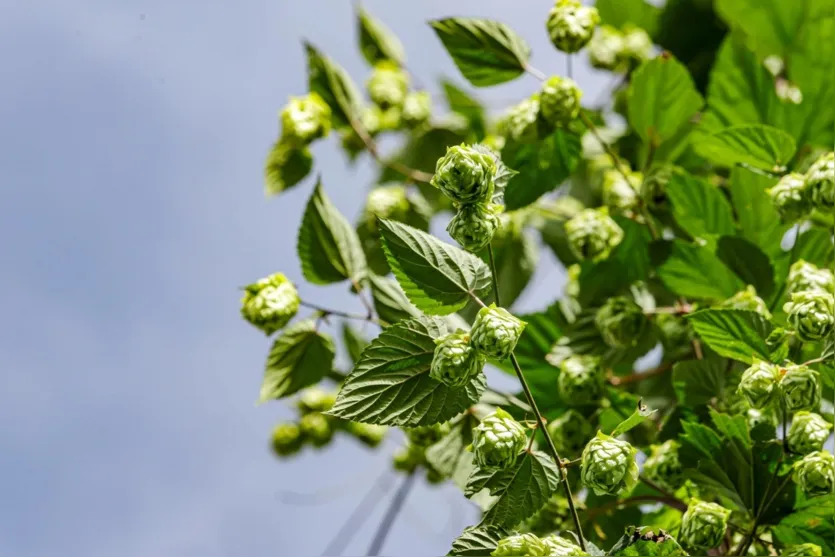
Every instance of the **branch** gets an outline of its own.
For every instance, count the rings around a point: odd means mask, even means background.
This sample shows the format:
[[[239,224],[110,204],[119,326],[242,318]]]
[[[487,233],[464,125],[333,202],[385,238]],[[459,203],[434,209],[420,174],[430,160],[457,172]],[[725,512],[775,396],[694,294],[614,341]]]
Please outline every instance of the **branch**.
[[[415,482],[416,475],[413,470],[404,480],[399,487],[378,528],[369,547],[367,554],[371,556],[375,556],[379,555],[389,533],[401,509]]]
[[[300,303],[301,306],[312,309],[321,313],[323,318],[331,315],[340,317],[373,323],[382,327],[389,325],[384,321],[376,318],[372,315],[365,315],[353,313],[327,308],[302,300]]]
[[[673,365],[669,362],[665,362],[655,368],[641,372],[634,372],[629,375],[623,376],[611,376],[607,379],[609,383],[614,386],[619,386],[638,382],[651,377],[662,374],[668,371]]]
[[[350,123],[352,128],[362,141],[369,153],[382,165],[402,174],[413,182],[419,182],[430,183],[433,175],[416,169],[413,169],[396,161],[388,161],[383,158],[375,141],[364,128],[360,122],[351,117]]]

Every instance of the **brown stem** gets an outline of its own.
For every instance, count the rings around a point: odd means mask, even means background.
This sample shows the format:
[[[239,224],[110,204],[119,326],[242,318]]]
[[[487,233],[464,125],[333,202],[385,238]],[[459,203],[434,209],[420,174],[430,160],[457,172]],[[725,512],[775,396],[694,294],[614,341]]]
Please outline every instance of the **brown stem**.
[[[389,161],[384,159],[381,154],[377,145],[374,140],[360,122],[352,118],[350,121],[351,126],[360,138],[368,151],[380,164],[398,172],[414,182],[418,182],[429,183],[432,178],[432,174],[411,168],[396,161]]]

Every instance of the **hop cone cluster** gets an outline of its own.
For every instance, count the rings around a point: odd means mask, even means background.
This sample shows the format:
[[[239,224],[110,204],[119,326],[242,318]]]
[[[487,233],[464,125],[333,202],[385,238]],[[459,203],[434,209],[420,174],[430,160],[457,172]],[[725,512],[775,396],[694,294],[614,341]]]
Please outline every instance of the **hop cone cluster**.
[[[805,177],[808,197],[812,205],[821,211],[831,213],[835,207],[835,153],[829,152],[820,157],[808,170]]]
[[[830,293],[835,292],[835,275],[830,269],[821,269],[814,265],[803,260],[797,260],[790,268],[787,282],[788,282],[787,290],[789,294],[810,290],[820,290]]]
[[[387,61],[381,61],[375,66],[367,84],[367,90],[372,101],[383,110],[393,107],[402,107],[407,94],[409,81],[407,75],[397,64]]]
[[[780,383],[783,401],[788,412],[807,411],[816,411],[820,405],[821,391],[820,376],[818,372],[803,365],[793,365],[787,367]]]
[[[300,429],[296,424],[290,423],[282,423],[275,427],[272,433],[271,444],[274,451],[278,456],[288,456],[297,452],[301,448],[303,440]]]
[[[771,199],[773,205],[784,221],[793,222],[807,215],[811,209],[811,205],[806,195],[806,184],[804,175],[796,173],[791,173],[782,177],[775,186],[768,190],[768,194]]]
[[[679,539],[682,545],[691,550],[708,550],[718,547],[723,540],[731,511],[717,504],[701,501],[697,499],[692,499],[689,504],[687,510],[683,515]]]
[[[296,287],[281,273],[275,273],[245,287],[245,293],[242,299],[241,313],[244,318],[256,327],[270,335],[282,328],[294,317],[298,310],[300,301]]]
[[[550,549],[542,540],[532,533],[525,533],[523,534],[515,534],[499,540],[497,548],[490,554],[495,557],[524,557],[529,556],[533,557],[542,556],[546,556],[550,554]]]
[[[311,93],[304,97],[291,97],[288,103],[282,110],[280,116],[282,128],[282,141],[297,147],[302,147],[317,139],[328,135],[331,125],[331,109],[317,93]]]
[[[430,377],[451,387],[461,387],[470,382],[472,378],[480,373],[485,363],[485,358],[473,346],[470,341],[470,335],[461,329],[436,340],[436,346],[430,368]]]
[[[755,359],[751,366],[744,371],[737,390],[738,394],[744,397],[751,407],[758,409],[763,408],[770,404],[779,393],[780,371],[778,367],[767,362]]]
[[[403,124],[410,128],[415,128],[426,122],[430,119],[432,106],[431,103],[431,94],[427,91],[416,91],[407,94],[404,100],[402,108],[401,116]]]
[[[790,302],[785,303],[783,310],[788,314],[788,322],[801,341],[816,342],[822,340],[830,336],[835,328],[835,298],[832,293],[817,289],[813,289],[792,293]]]
[[[833,426],[818,414],[806,411],[799,411],[793,416],[791,426],[788,433],[788,445],[791,451],[800,454],[806,454],[814,452],[821,451],[826,440],[828,438]]]
[[[564,538],[562,538],[556,535],[549,535],[542,540],[550,550],[549,556],[554,557],[587,557],[589,554],[585,552],[576,544]]]
[[[432,180],[432,185],[439,188],[445,195],[457,203],[464,204],[489,201],[494,191],[494,181],[497,168],[495,156],[491,153],[480,150],[474,147],[462,144],[448,148],[445,156],[438,160],[435,174]]]
[[[579,454],[593,435],[593,428],[591,422],[576,410],[569,409],[558,418],[547,424],[547,429],[558,451],[562,456],[573,457]],[[566,400],[573,400],[565,396],[565,392],[561,388],[561,392]]]
[[[581,476],[583,483],[597,495],[618,495],[629,491],[637,484],[639,471],[635,457],[637,450],[630,444],[599,432],[586,446],[581,456]]]
[[[743,290],[738,292],[718,305],[721,308],[753,311],[768,319],[772,317],[767,305],[762,298],[759,297],[754,286],[749,285]]]
[[[504,309],[492,304],[490,306],[482,308],[478,313],[472,325],[471,338],[472,345],[480,352],[487,356],[497,359],[506,359],[514,349],[524,329],[526,324]]]
[[[610,216],[606,207],[597,209],[585,209],[565,223],[565,230],[571,250],[578,259],[585,260],[598,261],[606,259],[614,248],[623,240],[623,231]]]
[[[560,395],[565,402],[572,405],[585,405],[597,402],[602,394],[603,384],[603,376],[598,357],[586,355],[572,355],[563,360],[560,364],[560,374],[558,378],[558,388]]]
[[[820,451],[808,454],[801,460],[794,464],[793,479],[808,496],[813,497],[827,495],[832,495],[835,490],[835,457],[827,451]]]
[[[649,479],[673,492],[680,487],[683,482],[683,468],[679,458],[679,443],[671,439],[659,445],[652,445],[650,455],[644,463],[643,468],[643,472]]]
[[[567,53],[574,53],[582,49],[591,39],[595,29],[601,20],[596,8],[583,6],[579,0],[557,0],[550,12],[546,24],[547,30],[552,43],[558,50]]]
[[[454,217],[449,222],[447,230],[451,237],[466,250],[475,253],[479,252],[489,244],[500,225],[500,219],[498,215],[501,205],[475,203],[461,206]]]
[[[545,122],[552,126],[563,127],[569,124],[579,116],[582,93],[575,81],[567,77],[553,76],[544,82],[539,93],[539,99],[540,113]]]
[[[781,553],[781,557],[822,557],[822,548],[818,545],[811,543],[803,543],[805,544],[794,545],[785,547]]]
[[[617,348],[622,348],[636,345],[639,340],[648,328],[650,324],[649,320],[643,312],[642,308],[629,298],[621,297],[616,297],[608,299],[596,313],[595,322],[597,328],[607,345]]]
[[[527,441],[526,430],[512,416],[499,407],[495,412],[485,417],[473,430],[473,444],[474,460],[479,468],[486,469],[506,469],[512,467],[515,463],[519,454],[524,450]]]

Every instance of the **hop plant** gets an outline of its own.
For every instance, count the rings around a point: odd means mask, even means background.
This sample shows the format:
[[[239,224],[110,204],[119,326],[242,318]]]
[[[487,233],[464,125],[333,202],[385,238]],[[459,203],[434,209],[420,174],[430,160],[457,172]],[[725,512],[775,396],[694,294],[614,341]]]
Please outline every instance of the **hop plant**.
[[[576,410],[569,409],[558,418],[547,424],[547,429],[559,453],[564,456],[573,457],[579,454],[593,435],[593,430],[591,422]],[[565,399],[571,401],[571,399],[565,396],[565,392],[561,386],[560,391]],[[599,389],[601,383],[598,379],[595,388]],[[581,394],[588,396],[586,388]],[[578,357],[578,356],[572,356],[565,361]],[[600,377],[600,373],[595,371],[596,375]]]
[[[768,320],[772,317],[767,305],[762,298],[759,297],[754,286],[748,285],[745,289],[738,292],[729,298],[720,303],[718,307],[729,309],[735,309],[753,311],[759,314]]]
[[[302,414],[314,412],[326,412],[331,409],[336,399],[336,393],[331,392],[327,392],[318,387],[312,387],[303,391],[300,395],[297,401],[297,407]]]
[[[550,554],[550,549],[540,538],[531,533],[526,533],[522,534],[515,534],[499,540],[497,547],[490,555],[497,557],[507,557],[546,556]]]
[[[781,557],[822,557],[822,548],[818,545],[811,543],[805,543],[803,544],[787,546],[781,553]]]
[[[539,137],[539,128],[538,124],[540,109],[540,101],[538,95],[534,95],[529,98],[523,100],[509,109],[502,121],[500,127],[504,135],[516,142],[521,143],[531,143],[536,142]]]
[[[787,367],[780,382],[780,388],[784,404],[788,412],[797,412],[802,410],[811,411],[817,410],[820,404],[821,392],[820,377],[818,372],[803,365],[792,365]]]
[[[778,367],[767,362],[755,359],[750,367],[745,370],[740,381],[737,392],[744,397],[751,407],[758,409],[768,406],[780,392],[780,371]]]
[[[821,451],[826,440],[829,436],[833,426],[818,414],[806,411],[799,411],[793,416],[791,426],[788,433],[788,446],[794,452],[800,454],[806,454]]]
[[[628,67],[634,67],[651,58],[653,46],[651,39],[645,30],[635,26],[627,25],[623,31],[623,48],[619,54],[620,61]]]
[[[317,412],[314,412],[303,415],[300,419],[299,424],[299,428],[304,438],[308,440],[316,447],[321,447],[328,444],[332,438],[334,432],[328,419],[324,414]]]
[[[498,215],[501,205],[474,203],[462,205],[447,226],[447,230],[451,237],[466,250],[475,253],[479,252],[487,246],[500,226],[500,219]]]
[[[811,205],[806,194],[806,180],[803,175],[795,173],[791,173],[782,177],[774,187],[766,191],[771,199],[773,205],[784,221],[789,222],[793,222],[806,216],[811,211]]]
[[[831,293],[835,291],[835,276],[831,270],[827,269],[821,269],[814,265],[803,260],[797,260],[790,268],[787,283],[787,290],[790,295],[794,293],[809,290],[820,290]]]
[[[449,425],[445,423],[423,426],[419,426],[406,429],[405,432],[408,439],[412,446],[423,448],[427,447],[441,440],[449,431]]]
[[[564,538],[552,534],[543,539],[543,541],[550,551],[549,555],[553,557],[587,557],[589,554],[585,552],[576,544]]]
[[[626,177],[621,171],[614,169],[609,169],[604,171],[603,180],[603,201],[606,206],[614,210],[627,212],[635,210],[640,202],[639,192],[643,179],[643,174],[639,173],[627,172]]]
[[[785,304],[783,309],[788,315],[788,322],[800,340],[811,342],[821,341],[831,335],[835,326],[835,298],[832,293],[816,289],[796,292],[791,295],[790,301]]]
[[[367,446],[373,448],[379,446],[384,439],[388,429],[386,426],[356,422],[349,422],[347,429],[348,433],[356,437],[361,442]]]
[[[245,287],[245,293],[241,301],[241,313],[244,319],[268,335],[271,335],[286,325],[297,313],[300,303],[298,293],[294,285],[281,273],[275,273]]]
[[[567,125],[578,118],[581,107],[582,92],[575,81],[567,77],[553,76],[544,82],[539,93],[539,101],[540,113],[545,122],[552,126],[563,127]]]
[[[482,371],[485,364],[485,358],[472,345],[470,341],[470,335],[462,330],[458,330],[436,340],[436,345],[430,369],[430,377],[450,387],[462,387],[467,384]]]
[[[401,185],[390,185],[373,188],[368,194],[364,210],[364,216],[369,225],[376,229],[377,218],[405,221],[409,215],[410,205],[406,188]]]
[[[381,61],[376,64],[370,77],[367,82],[367,90],[372,101],[383,110],[393,107],[402,107],[407,94],[409,82],[408,76],[397,64],[387,61]]]
[[[555,531],[560,531],[566,529],[571,523],[572,517],[568,501],[561,495],[554,495],[551,496],[540,510],[525,523],[526,528],[535,534],[540,536],[548,534]]]
[[[831,213],[835,208],[835,152],[830,151],[822,156],[810,167],[805,176],[805,185],[807,194],[810,201],[813,206],[823,212]]]
[[[638,482],[639,470],[635,457],[637,450],[627,442],[619,440],[599,432],[586,446],[581,456],[581,479],[586,486],[594,491],[595,495],[617,495],[631,491]]]
[[[445,156],[438,160],[435,174],[432,179],[432,185],[440,189],[444,194],[455,202],[461,204],[484,202],[489,201],[493,194],[497,165],[495,155],[487,150],[463,144],[448,148]]]
[[[571,355],[563,360],[560,364],[560,374],[558,378],[558,389],[561,397],[566,403],[574,405],[584,405],[597,402],[602,394],[603,386],[603,375],[598,357],[586,355]]]
[[[835,490],[835,457],[827,451],[821,451],[808,454],[802,459],[793,465],[793,479],[808,496],[813,497],[833,494]]]
[[[304,97],[291,97],[288,103],[282,110],[280,116],[282,128],[282,141],[298,147],[302,147],[317,139],[328,135],[331,125],[331,109],[317,93],[311,93]]]
[[[624,37],[622,33],[614,27],[607,25],[602,25],[593,36],[589,44],[588,48],[590,64],[594,67],[600,69],[613,71],[617,69],[621,61],[624,48]]]
[[[299,427],[293,423],[283,423],[276,426],[272,432],[271,445],[273,450],[278,457],[288,456],[297,452],[301,447],[303,441]]]
[[[616,348],[622,348],[636,345],[639,340],[648,328],[650,323],[640,306],[630,299],[623,297],[616,297],[608,299],[595,315],[595,323],[597,328],[607,345]]]
[[[623,229],[610,217],[607,208],[586,209],[565,223],[565,230],[572,253],[579,259],[584,260],[599,261],[608,258],[612,250],[619,245],[623,238]]]
[[[679,459],[679,450],[680,446],[678,442],[674,440],[668,440],[659,445],[652,445],[650,455],[644,463],[643,468],[644,474],[651,480],[657,484],[673,492],[679,488],[683,482],[683,467]]]
[[[404,100],[402,108],[402,121],[404,125],[410,128],[414,128],[423,124],[429,120],[431,115],[431,94],[427,91],[418,91],[407,94]]]
[[[679,540],[684,547],[693,550],[709,550],[718,547],[723,540],[731,511],[717,504],[703,501],[696,499],[691,499],[687,509],[682,518]]]
[[[577,52],[583,48],[590,40],[596,27],[600,21],[600,17],[596,8],[583,6],[579,0],[557,0],[550,12],[546,24],[547,30],[552,43],[558,50],[569,54]]]
[[[525,327],[526,323],[518,319],[505,309],[492,304],[480,309],[473,323],[471,333],[471,343],[474,348],[486,356],[501,360],[506,359],[514,349]]]
[[[485,417],[473,430],[473,444],[474,460],[477,466],[482,469],[507,469],[512,467],[515,463],[519,454],[523,451],[527,442],[527,436],[524,427],[515,420],[512,416],[499,407],[495,412]]]

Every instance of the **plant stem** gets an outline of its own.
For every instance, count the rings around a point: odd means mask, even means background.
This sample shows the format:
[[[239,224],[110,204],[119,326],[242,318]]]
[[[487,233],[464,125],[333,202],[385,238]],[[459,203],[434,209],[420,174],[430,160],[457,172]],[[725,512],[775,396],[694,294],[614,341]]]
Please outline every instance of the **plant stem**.
[[[498,396],[502,397],[510,404],[525,412],[532,413],[531,407],[526,403],[515,396],[511,394],[495,390],[488,387],[487,390]]]
[[[795,235],[793,244],[790,252],[788,266],[790,266],[794,263],[796,255],[796,250],[800,233],[800,223],[795,224]],[[778,290],[769,307],[769,311],[773,312],[783,296],[787,285],[787,281],[782,281]]]
[[[372,316],[353,313],[327,308],[308,302],[301,300],[300,305],[322,313],[324,317],[332,315],[345,318],[369,322],[382,326],[387,325],[387,323],[381,320],[376,319]]]
[[[495,304],[500,307],[502,306],[499,293],[497,273],[496,272],[496,266],[493,247],[492,248],[492,244],[488,244],[488,250],[492,281],[492,286],[494,297]]]
[[[618,386],[628,384],[645,380],[654,376],[662,374],[669,370],[672,366],[671,362],[666,362],[653,369],[641,372],[635,372],[629,375],[623,376],[613,376],[609,377],[608,382],[614,386]]]
[[[415,472],[411,472],[404,480],[399,487],[378,528],[369,547],[367,554],[371,556],[378,556],[394,522],[402,508],[405,501],[415,482],[416,476]]]
[[[416,169],[411,168],[396,161],[388,161],[383,158],[375,141],[365,129],[360,122],[353,118],[350,122],[352,128],[362,141],[368,151],[374,158],[380,164],[404,175],[411,181],[429,183],[433,175]]]

